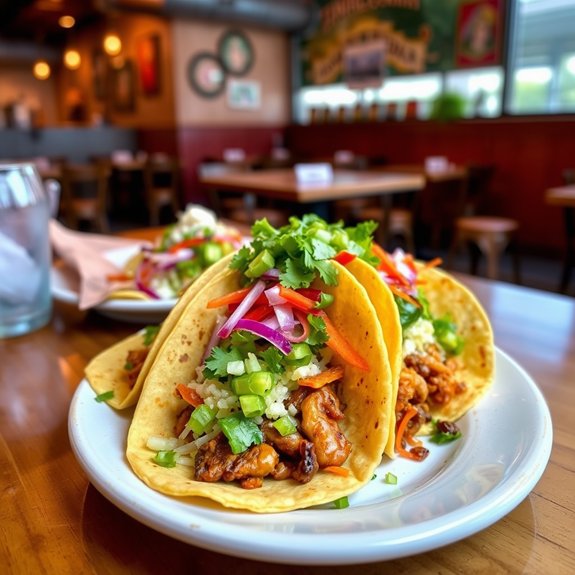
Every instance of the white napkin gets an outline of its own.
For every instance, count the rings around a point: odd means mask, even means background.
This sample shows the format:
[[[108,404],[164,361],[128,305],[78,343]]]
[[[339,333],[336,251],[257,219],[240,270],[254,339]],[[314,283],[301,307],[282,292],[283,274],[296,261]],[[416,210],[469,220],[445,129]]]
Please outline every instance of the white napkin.
[[[53,218],[50,222],[50,238],[52,246],[55,251],[66,264],[77,271],[80,279],[79,308],[83,310],[95,306],[107,298],[109,294],[117,288],[118,284],[112,283],[107,279],[108,275],[121,273],[123,271],[104,257],[105,251],[120,247],[149,245],[148,242],[75,231],[64,227]]]

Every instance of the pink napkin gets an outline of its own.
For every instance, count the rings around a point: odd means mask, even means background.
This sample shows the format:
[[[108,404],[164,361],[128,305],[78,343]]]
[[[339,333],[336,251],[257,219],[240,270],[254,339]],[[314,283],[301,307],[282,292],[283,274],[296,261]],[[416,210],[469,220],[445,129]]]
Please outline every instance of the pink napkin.
[[[55,252],[69,267],[77,271],[80,280],[79,297],[79,308],[83,310],[94,306],[105,300],[110,293],[119,287],[118,283],[111,283],[106,277],[111,274],[117,274],[123,271],[104,257],[105,252],[112,249],[130,246],[150,245],[148,242],[75,231],[68,229],[52,218],[50,222],[50,241]]]

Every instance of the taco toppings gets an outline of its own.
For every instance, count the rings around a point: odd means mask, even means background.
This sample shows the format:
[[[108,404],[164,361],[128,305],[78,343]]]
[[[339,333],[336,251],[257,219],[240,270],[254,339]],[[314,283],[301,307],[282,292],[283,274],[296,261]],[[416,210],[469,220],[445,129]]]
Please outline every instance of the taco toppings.
[[[167,227],[154,246],[143,246],[140,250],[125,266],[123,273],[111,276],[107,279],[117,287],[116,294],[111,297],[141,297],[147,299],[168,299],[177,298],[185,288],[199,277],[203,271],[227,255],[240,247],[242,243],[241,235],[234,229],[224,225],[217,220],[214,213],[200,206],[190,205],[185,212],[180,213],[177,222]]]

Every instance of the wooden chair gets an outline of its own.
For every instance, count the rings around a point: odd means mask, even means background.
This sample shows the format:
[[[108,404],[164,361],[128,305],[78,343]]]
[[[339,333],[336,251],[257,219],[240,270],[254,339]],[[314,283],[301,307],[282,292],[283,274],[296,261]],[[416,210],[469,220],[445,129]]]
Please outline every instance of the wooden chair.
[[[61,216],[68,227],[79,230],[81,222],[87,222],[101,232],[109,232],[107,209],[109,186],[110,168],[108,164],[103,162],[97,162],[84,165],[77,165],[67,164],[62,167],[61,187]]]
[[[485,216],[468,216],[459,218],[455,221],[455,233],[452,245],[449,251],[448,260],[448,267],[451,267],[453,258],[460,246],[467,243],[470,248],[470,273],[477,275],[479,255],[485,255],[487,262],[487,276],[491,279],[498,279],[500,271],[500,258],[503,252],[511,246],[514,235],[519,226],[518,221],[508,218]],[[514,283],[520,283],[519,261],[517,251],[512,249],[514,273]]]
[[[150,221],[150,225],[155,226],[160,225],[160,217],[162,209],[166,207],[170,208],[174,217],[177,215],[179,208],[179,194],[180,170],[178,161],[174,158],[161,154],[156,154],[148,157],[144,165],[143,175],[144,177],[144,186],[146,203]]]

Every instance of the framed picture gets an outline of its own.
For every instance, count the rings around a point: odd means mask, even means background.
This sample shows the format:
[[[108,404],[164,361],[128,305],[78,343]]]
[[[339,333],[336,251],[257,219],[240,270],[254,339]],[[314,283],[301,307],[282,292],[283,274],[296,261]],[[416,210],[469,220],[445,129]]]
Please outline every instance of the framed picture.
[[[112,101],[114,109],[119,112],[123,112],[127,113],[134,112],[135,108],[135,73],[133,61],[127,59],[122,66],[116,68],[112,68]]]
[[[153,96],[159,94],[161,89],[160,76],[160,64],[161,60],[160,45],[160,37],[156,34],[151,34],[141,37],[136,45],[137,63],[138,67],[139,83],[142,94],[146,96]]]
[[[218,53],[225,71],[230,75],[241,76],[245,75],[251,68],[254,62],[254,51],[250,40],[241,30],[229,30],[223,34],[218,43]]]
[[[456,67],[461,68],[482,67],[501,63],[502,5],[501,0],[471,0],[459,4],[456,37]]]
[[[258,81],[231,79],[227,83],[227,92],[228,106],[233,109],[237,109],[254,110],[259,108],[261,104],[261,85]]]
[[[187,71],[188,81],[193,90],[203,97],[208,98],[212,98],[217,96],[223,91],[225,84],[225,73],[222,64],[217,56],[208,52],[200,52],[192,57],[189,62]]]
[[[350,89],[363,89],[371,87],[380,87],[384,79],[384,75],[386,63],[386,43],[382,40],[375,40],[368,42],[348,46],[344,49],[343,56],[343,71],[344,81]]]
[[[108,91],[108,62],[105,53],[101,50],[94,50],[92,54],[93,85],[95,99],[102,101],[106,99]]]

